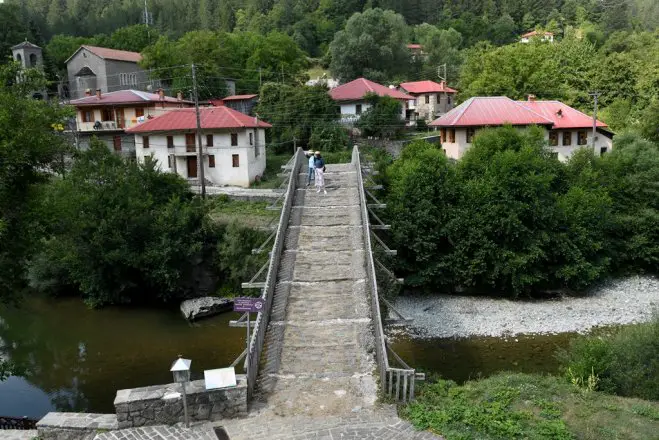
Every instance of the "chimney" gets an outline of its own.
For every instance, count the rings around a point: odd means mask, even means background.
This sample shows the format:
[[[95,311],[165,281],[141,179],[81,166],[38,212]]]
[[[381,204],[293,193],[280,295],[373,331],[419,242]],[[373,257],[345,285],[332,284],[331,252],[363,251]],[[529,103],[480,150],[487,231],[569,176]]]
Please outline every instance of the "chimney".
[[[535,102],[536,100],[536,96],[533,94],[529,94],[528,97],[528,102]]]
[[[559,109],[556,113],[557,117],[562,118],[563,115],[562,110],[563,109]]]
[[[87,88],[85,91],[85,96],[91,96],[92,92],[91,94],[91,89]]]
[[[183,95],[182,91],[178,91],[177,94],[177,99],[178,101],[182,101],[183,99]]]
[[[164,89],[160,88],[159,87],[158,92],[160,100],[164,100],[165,98],[165,94]]]
[[[101,89],[99,88],[97,89],[96,90],[96,95],[97,99],[101,99],[102,94],[101,93]]]

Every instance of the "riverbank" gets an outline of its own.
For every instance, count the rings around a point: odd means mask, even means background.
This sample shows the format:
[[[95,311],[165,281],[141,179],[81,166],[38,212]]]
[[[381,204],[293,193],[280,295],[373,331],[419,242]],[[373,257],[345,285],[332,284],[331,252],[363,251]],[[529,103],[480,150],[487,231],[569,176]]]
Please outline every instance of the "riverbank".
[[[397,299],[395,306],[405,317],[413,320],[408,329],[411,336],[418,338],[459,338],[475,336],[512,336],[520,334],[554,334],[572,332],[585,333],[596,327],[638,323],[650,320],[654,312],[659,310],[659,278],[651,276],[635,276],[606,283],[578,297],[565,297],[549,300],[511,300],[448,295],[402,296]]]

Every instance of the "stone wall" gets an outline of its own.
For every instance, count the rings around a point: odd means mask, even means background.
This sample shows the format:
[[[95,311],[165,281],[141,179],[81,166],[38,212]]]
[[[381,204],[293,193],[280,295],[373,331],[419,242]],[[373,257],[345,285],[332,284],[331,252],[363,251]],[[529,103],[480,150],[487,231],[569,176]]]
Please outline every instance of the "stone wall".
[[[41,440],[91,440],[99,433],[117,429],[118,425],[116,415],[112,414],[77,413],[57,412],[50,412],[37,423],[38,438]]]
[[[164,424],[172,424],[184,421],[184,415],[181,385],[172,383],[133,389],[118,390],[114,401],[119,429],[134,427]],[[247,414],[247,383],[244,375],[237,375],[237,387],[212,390],[206,390],[204,380],[192,381],[186,385],[188,412],[190,421],[213,421],[228,418],[243,416]]]

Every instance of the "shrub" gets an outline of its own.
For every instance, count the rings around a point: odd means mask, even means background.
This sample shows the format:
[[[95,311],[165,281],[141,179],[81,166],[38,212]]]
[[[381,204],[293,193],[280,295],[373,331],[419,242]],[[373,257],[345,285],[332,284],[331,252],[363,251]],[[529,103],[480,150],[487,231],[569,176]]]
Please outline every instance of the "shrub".
[[[592,374],[598,376],[600,380],[598,388],[603,391],[623,396],[636,397],[652,400],[659,400],[659,315],[652,322],[633,326],[623,327],[608,337],[589,337],[576,339],[567,350],[559,352],[558,356],[562,361],[565,372],[584,381]]]

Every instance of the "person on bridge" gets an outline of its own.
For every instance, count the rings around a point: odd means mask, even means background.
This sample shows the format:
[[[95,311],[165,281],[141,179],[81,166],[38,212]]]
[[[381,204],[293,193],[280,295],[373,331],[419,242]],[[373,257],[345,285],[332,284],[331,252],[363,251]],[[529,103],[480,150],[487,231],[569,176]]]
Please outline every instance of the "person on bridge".
[[[319,151],[316,151],[314,160],[315,176],[315,185],[317,189],[316,193],[320,193],[321,189],[326,195],[327,193],[325,186],[324,177],[324,173],[326,168],[325,166],[325,162],[321,155]]]
[[[315,167],[314,163],[315,161],[315,157],[313,152],[310,151],[306,153],[306,154],[308,158],[308,181],[307,185],[308,187],[313,179],[314,181]]]

